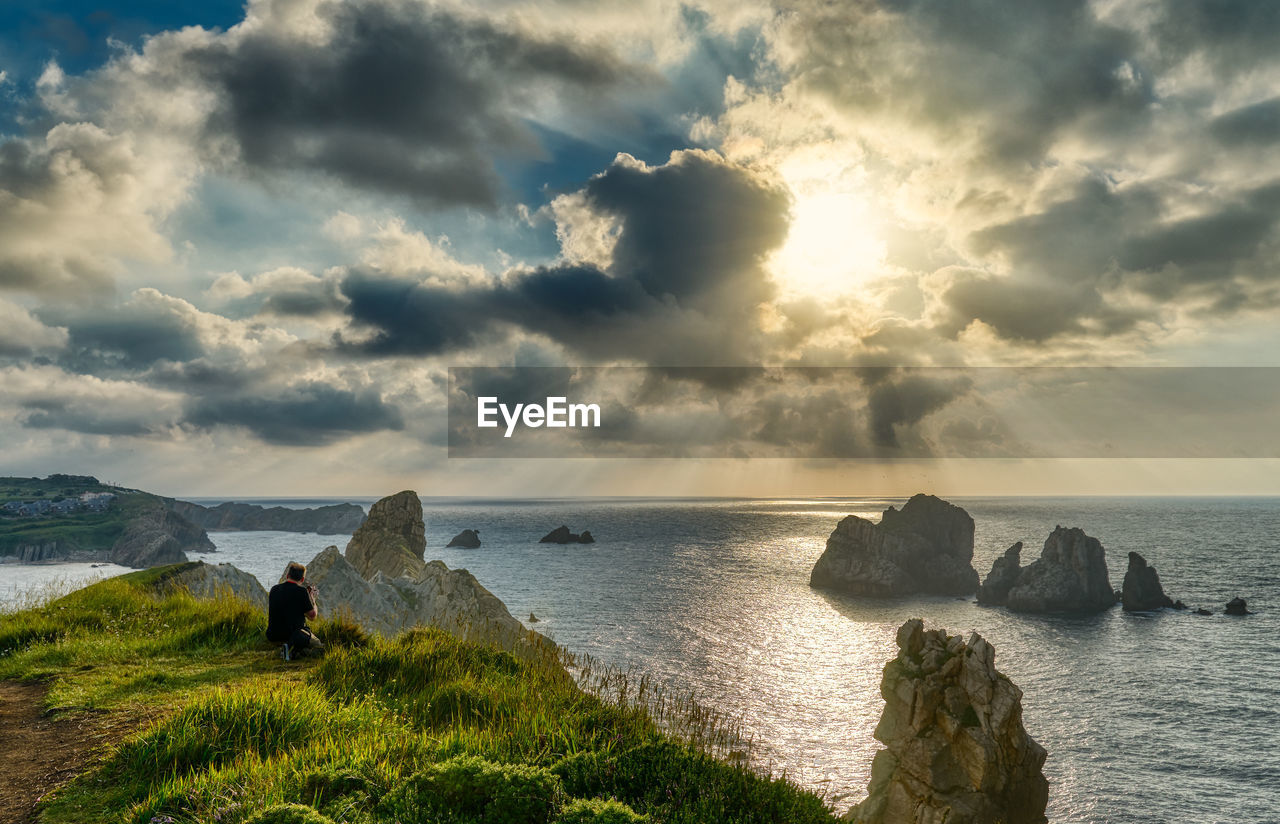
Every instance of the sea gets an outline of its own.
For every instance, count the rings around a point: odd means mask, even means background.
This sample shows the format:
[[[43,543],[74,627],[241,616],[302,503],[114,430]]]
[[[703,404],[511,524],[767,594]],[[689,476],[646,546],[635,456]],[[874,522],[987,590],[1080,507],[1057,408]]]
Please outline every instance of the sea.
[[[994,559],[1021,539],[1024,563],[1033,559],[1054,526],[1078,526],[1104,543],[1113,588],[1120,588],[1129,550],[1140,552],[1155,566],[1170,597],[1215,611],[1210,617],[1171,611],[1127,615],[1118,608],[1089,617],[1019,615],[977,605],[972,598],[926,597],[879,601],[809,588],[808,575],[837,522],[850,514],[876,520],[894,498],[497,500],[424,498],[428,556],[469,570],[518,617],[572,650],[621,668],[630,668],[739,720],[752,741],[754,762],[821,794],[840,812],[864,797],[877,744],[872,734],[884,705],[878,689],[884,664],[896,654],[895,631],[913,616],[954,633],[978,632],[996,647],[996,665],[1023,690],[1024,726],[1048,750],[1049,820],[1061,824],[1280,821],[1280,498],[954,498],[976,521],[975,568],[985,577]],[[271,586],[291,559],[306,562],[330,543],[343,547],[348,537],[274,532],[216,532],[207,562],[232,562]],[[0,565],[0,605],[10,607],[123,569],[85,565],[29,566]],[[539,545],[538,538],[561,524],[597,537],[592,545]],[[480,530],[480,549],[445,549],[448,539],[466,527]],[[1227,599],[1245,597],[1255,614],[1239,618],[1221,614]],[[263,505],[317,506],[341,499],[255,500]]]

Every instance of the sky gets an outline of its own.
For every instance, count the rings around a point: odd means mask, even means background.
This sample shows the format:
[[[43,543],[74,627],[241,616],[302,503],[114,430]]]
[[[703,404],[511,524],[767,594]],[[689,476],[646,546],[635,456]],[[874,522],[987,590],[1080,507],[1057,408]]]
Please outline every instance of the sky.
[[[188,4],[16,0],[0,10],[0,474],[84,473],[167,494],[221,496],[379,495],[410,487],[425,495],[569,495],[1280,494],[1280,380],[1264,368],[1280,365],[1280,5],[1246,0],[951,0],[798,0],[794,2],[287,0]],[[503,367],[512,391],[537,391],[535,367],[604,367],[614,384],[577,384],[621,404],[600,434],[565,433],[563,458],[450,457],[450,367]],[[729,367],[768,367],[784,377],[748,381]]]

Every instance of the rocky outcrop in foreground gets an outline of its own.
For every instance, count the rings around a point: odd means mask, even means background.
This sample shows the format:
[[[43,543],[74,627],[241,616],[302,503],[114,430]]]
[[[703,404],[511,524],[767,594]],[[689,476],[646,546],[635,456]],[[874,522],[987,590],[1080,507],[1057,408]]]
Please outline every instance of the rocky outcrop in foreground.
[[[212,598],[227,594],[240,598],[266,611],[268,604],[268,594],[256,577],[230,564],[207,564],[201,560],[178,566],[172,574],[166,575],[158,584],[157,588],[162,592],[183,589],[200,598]]]
[[[572,533],[567,526],[561,525],[540,539],[539,543],[552,543],[559,544],[580,543],[587,544],[596,542],[594,538],[589,531],[584,530],[581,534]]]
[[[387,636],[415,626],[436,626],[462,639],[495,642],[515,651],[528,650],[541,645],[554,646],[543,637],[526,629],[509,612],[503,602],[486,589],[466,569],[450,570],[442,561],[432,561],[423,565],[420,575],[389,578],[379,571],[367,579],[332,545],[319,553],[307,566],[307,580],[317,587],[317,602],[322,615],[331,617],[342,616],[357,623],[367,631]]]
[[[108,559],[112,563],[135,568],[145,568],[188,561],[185,552],[213,552],[215,548],[204,530],[157,502],[130,520],[111,548]]]
[[[446,547],[477,548],[481,547],[481,541],[477,530],[465,529],[449,541]]]
[[[835,589],[855,594],[884,597],[918,594],[969,595],[978,589],[978,574],[971,566],[974,538],[974,521],[963,509],[933,496],[918,494],[910,499],[901,510],[889,507],[878,524],[852,515],[840,521],[828,540],[825,550],[812,571],[810,586]]]
[[[248,531],[277,531],[325,534],[353,534],[365,520],[365,513],[362,507],[349,503],[336,504],[313,508],[293,509],[279,506],[267,508],[255,504],[227,502],[210,508],[186,501],[170,500],[167,506],[193,523],[207,530]]]
[[[849,821],[867,824],[1044,824],[1048,785],[1042,771],[1046,751],[1027,734],[1022,723],[1021,690],[994,668],[995,649],[975,632],[966,640],[939,630],[925,631],[919,618],[908,621],[897,631],[898,656],[885,666],[881,689],[886,705],[874,736],[887,746],[873,760],[868,798],[849,812]]]
[[[996,561],[983,586],[983,604],[1003,605],[1015,611],[1034,613],[1084,613],[1102,611],[1114,605],[1117,597],[1109,582],[1104,549],[1098,540],[1085,534],[1081,529],[1058,526],[1046,541],[1039,559],[1013,572],[1017,557],[1012,548]]]
[[[416,579],[424,570],[425,528],[421,503],[416,492],[407,490],[381,499],[372,506],[366,520],[356,531],[347,545],[345,553],[346,559],[364,578],[371,578],[377,572],[389,578],[405,576]]]
[[[1145,559],[1138,552],[1130,552],[1128,556],[1128,567],[1123,581],[1122,592],[1122,607],[1125,612],[1148,611],[1165,608],[1175,608],[1175,603],[1164,591],[1155,567],[1149,566]]]

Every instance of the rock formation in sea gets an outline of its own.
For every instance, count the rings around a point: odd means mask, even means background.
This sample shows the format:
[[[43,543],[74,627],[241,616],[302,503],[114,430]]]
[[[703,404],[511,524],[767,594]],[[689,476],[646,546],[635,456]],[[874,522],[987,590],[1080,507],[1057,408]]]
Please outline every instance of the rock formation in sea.
[[[1123,582],[1121,602],[1123,610],[1128,612],[1137,611],[1147,611],[1165,608],[1175,608],[1175,603],[1164,591],[1155,567],[1149,566],[1145,559],[1138,552],[1129,552],[1128,557],[1128,566]]]
[[[366,520],[356,531],[346,547],[346,558],[362,577],[369,578],[379,572],[389,578],[404,576],[416,579],[424,570],[425,528],[421,503],[416,492],[407,490],[381,499],[373,505]]]
[[[1017,568],[1019,555],[1013,546],[995,563],[980,593],[980,602],[989,605],[1002,605],[1019,612],[1042,613],[1067,612],[1084,613],[1101,611],[1113,606],[1118,598],[1109,581],[1104,549],[1098,540],[1087,535],[1080,528],[1065,528],[1058,526],[1046,540],[1040,558],[1024,567]]]
[[[977,594],[978,603],[984,605],[1003,605],[1007,603],[1008,593],[1016,583],[1021,567],[1020,554],[1024,544],[1020,541],[1013,545],[1000,557],[994,561],[991,571],[983,582]]]
[[[475,548],[481,547],[481,541],[479,537],[478,530],[464,529],[450,540],[446,547]]]
[[[580,534],[572,533],[567,526],[561,525],[540,539],[539,543],[553,543],[558,544],[581,543],[593,543],[596,541],[589,531],[584,531]]]
[[[356,504],[344,503],[311,508],[293,509],[279,506],[267,508],[253,504],[229,502],[210,507],[179,500],[168,500],[168,506],[190,521],[208,530],[310,532],[324,535],[337,534],[353,534],[365,520],[364,509]]]
[[[1228,602],[1225,606],[1225,614],[1240,616],[1252,614],[1247,608],[1247,603],[1244,598],[1236,597]]]
[[[885,597],[913,594],[968,595],[978,590],[978,573],[972,568],[974,521],[963,509],[933,496],[916,494],[899,510],[889,506],[879,524],[851,515],[839,522],[811,573],[810,585],[840,590],[854,594]]]
[[[874,736],[887,746],[873,759],[868,798],[849,812],[848,820],[863,824],[1044,824],[1049,787],[1042,771],[1047,752],[1028,735],[1022,724],[1021,690],[995,668],[995,649],[976,632],[966,640],[939,630],[925,631],[919,618],[907,621],[897,632],[898,655],[884,667],[881,689],[886,705]]]
[[[434,560],[424,564],[416,576],[387,577],[380,569],[367,578],[332,545],[319,553],[307,566],[307,580],[317,587],[317,603],[322,615],[350,619],[370,632],[390,636],[414,626],[435,626],[463,639],[492,641],[518,651],[551,643],[543,637],[526,629],[509,612],[503,602],[486,589],[465,569],[450,570],[442,561]]]
[[[157,502],[129,521],[111,548],[108,559],[112,563],[137,568],[143,568],[187,561],[186,552],[211,552],[216,549],[203,529]]]

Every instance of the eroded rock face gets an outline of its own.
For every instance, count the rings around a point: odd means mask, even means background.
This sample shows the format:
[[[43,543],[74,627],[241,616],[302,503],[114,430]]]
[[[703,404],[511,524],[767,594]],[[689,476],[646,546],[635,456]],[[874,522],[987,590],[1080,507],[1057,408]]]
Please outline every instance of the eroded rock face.
[[[216,549],[203,529],[191,523],[176,513],[158,503],[131,520],[112,546],[108,561],[133,568],[146,568],[188,561],[186,552],[211,552]]]
[[[829,538],[825,550],[812,571],[810,585],[835,589],[856,594],[885,597],[913,594],[969,595],[978,589],[978,573],[972,568],[974,521],[963,509],[933,496],[918,494],[910,499],[900,511],[892,507],[886,509],[879,524],[854,516],[848,516],[839,523]]]
[[[994,561],[991,571],[979,589],[977,596],[978,604],[996,606],[1007,604],[1009,590],[1015,585],[1021,569],[1020,554],[1024,544],[1020,541],[1013,545],[999,558]]]
[[[376,572],[390,578],[405,576],[416,579],[424,570],[425,528],[421,503],[416,492],[406,490],[384,498],[373,505],[366,520],[356,531],[346,548],[346,558],[362,577],[371,578]]]
[[[472,548],[479,548],[481,544],[478,531],[470,529],[464,529],[445,546],[449,547]]]
[[[1145,611],[1175,607],[1173,600],[1167,596],[1163,589],[1156,569],[1148,565],[1145,559],[1138,552],[1130,552],[1128,556],[1128,567],[1123,581],[1122,596],[1122,608],[1126,611]]]
[[[322,615],[332,617],[342,615],[374,633],[389,636],[415,626],[436,626],[462,639],[497,642],[509,649],[528,650],[552,642],[524,628],[509,612],[503,602],[486,589],[465,569],[451,570],[441,561],[427,562],[418,576],[390,578],[378,571],[368,580],[332,545],[319,553],[307,566],[307,580],[317,587],[317,603]]]
[[[1046,751],[1027,734],[1022,723],[1021,690],[995,668],[995,649],[975,632],[966,640],[940,630],[925,631],[919,618],[907,621],[897,632],[898,656],[885,666],[881,689],[886,705],[874,736],[887,746],[874,757],[868,798],[849,812],[849,821],[869,824],[1044,824],[1049,786],[1042,772]]]
[[[1065,612],[1098,612],[1112,607],[1117,599],[1109,581],[1104,549],[1099,541],[1077,528],[1059,527],[1047,538],[1040,558],[1020,570],[1015,585],[1008,591],[1007,606],[1014,611],[1040,613]]]

